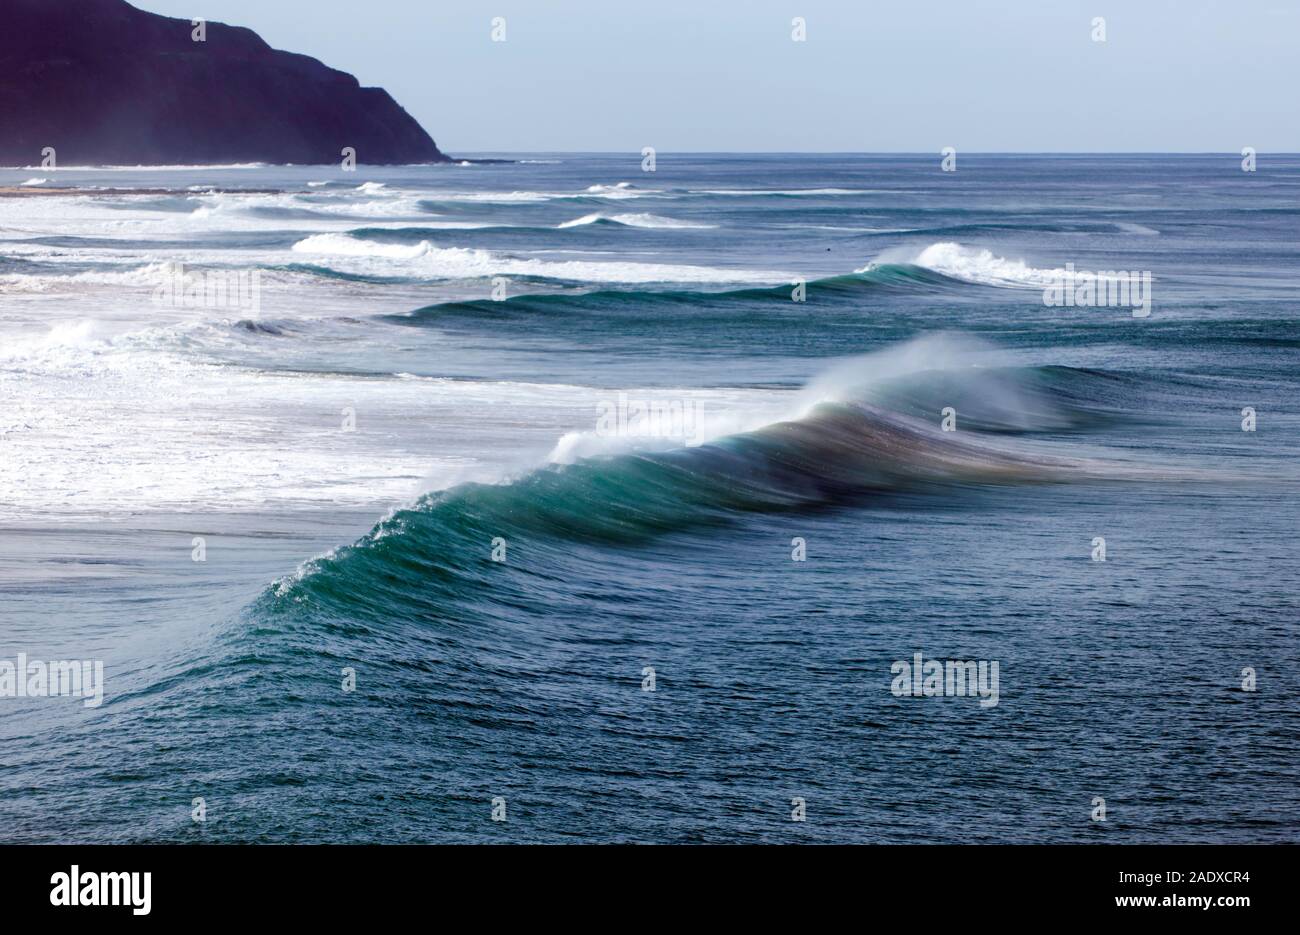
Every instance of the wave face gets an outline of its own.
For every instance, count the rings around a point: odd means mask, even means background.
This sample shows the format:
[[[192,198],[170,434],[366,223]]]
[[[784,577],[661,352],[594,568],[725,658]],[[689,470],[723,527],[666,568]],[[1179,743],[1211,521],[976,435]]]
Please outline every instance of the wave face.
[[[862,405],[823,404],[807,417],[698,446],[662,452],[628,453],[544,466],[506,484],[468,484],[426,496],[415,506],[395,512],[358,543],[311,562],[292,577],[278,583],[252,607],[254,616],[268,622],[307,611],[330,618],[370,620],[432,616],[459,620],[503,612],[514,602],[538,608],[545,595],[520,583],[502,592],[490,554],[496,542],[542,565],[544,556],[560,571],[571,564],[558,557],[573,546],[624,547],[689,528],[726,526],[743,513],[785,511],[849,502],[873,492],[898,492],[939,485],[1041,483],[1081,477],[1078,467],[967,444],[953,445],[917,424]]]
[[[564,436],[542,466],[500,483],[470,483],[433,493],[386,518],[358,543],[312,562],[272,587],[261,606],[269,612],[306,601],[338,613],[357,611],[383,581],[395,601],[406,600],[407,587],[392,588],[392,579],[410,575],[410,599],[422,608],[442,600],[497,600],[488,589],[483,544],[500,537],[520,550],[538,544],[550,551],[573,542],[626,545],[687,528],[732,523],[745,514],[796,510],[859,502],[866,496],[970,487],[1149,479],[1169,473],[1048,450],[1016,448],[976,433],[1034,433],[1086,425],[1100,414],[1080,406],[1066,387],[1106,381],[1106,376],[1070,370],[1055,374],[1002,368],[986,370],[973,362],[991,349],[953,335],[934,335],[885,351],[841,362],[809,383],[788,405],[786,417],[768,423],[772,411],[722,412],[694,427],[691,444],[600,431]],[[961,400],[965,432],[944,431],[940,412],[927,398]],[[437,582],[426,588],[425,583],[431,569],[438,569]]]
[[[1031,267],[1022,259],[1011,260],[995,255],[988,249],[964,247],[954,242],[942,242],[931,244],[919,250],[907,249],[889,251],[858,272],[869,272],[892,264],[884,257],[890,257],[894,262],[921,268],[957,281],[990,286],[1044,288],[1060,281],[1066,269],[1044,269]]]
[[[598,213],[593,213],[558,225],[559,230],[601,223],[606,223],[623,226],[656,230],[706,230],[715,229],[716,225],[673,219],[646,213],[626,213],[609,215]]]
[[[788,273],[652,263],[567,260],[546,260],[503,255],[483,250],[437,247],[427,240],[410,246],[377,243],[339,234],[318,234],[294,244],[293,251],[327,269],[357,275],[425,279],[467,279],[503,275],[583,282],[657,283],[666,282],[774,282],[790,278]]]

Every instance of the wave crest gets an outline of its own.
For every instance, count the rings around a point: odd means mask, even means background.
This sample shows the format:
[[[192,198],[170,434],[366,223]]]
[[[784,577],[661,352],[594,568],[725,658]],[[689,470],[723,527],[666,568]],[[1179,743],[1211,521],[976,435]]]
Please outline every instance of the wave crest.
[[[294,253],[326,259],[326,269],[349,275],[426,279],[468,279],[503,275],[583,282],[629,283],[778,283],[792,278],[789,273],[622,261],[601,262],[582,260],[555,261],[505,255],[485,250],[454,247],[439,248],[426,240],[413,244],[394,244],[359,238],[353,235],[329,233],[310,236],[292,245]]]
[[[743,428],[746,413],[733,413],[734,434],[706,435],[700,443],[669,448],[602,445],[596,457],[566,457],[586,447],[569,440],[557,447],[553,461],[505,482],[464,484],[427,494],[410,508],[393,513],[356,544],[306,564],[296,574],[277,583],[262,599],[276,605],[327,604],[352,615],[366,613],[372,585],[407,601],[438,603],[440,588],[460,600],[490,601],[492,569],[483,545],[500,535],[526,554],[570,547],[575,543],[632,543],[679,529],[730,522],[743,514],[851,503],[874,493],[920,492],[927,489],[1155,478],[1169,473],[994,440],[975,430],[962,402],[962,431],[944,432],[937,409],[914,415],[896,408],[901,383],[903,395],[942,376],[961,376],[972,409],[993,394],[995,419],[1012,412],[1019,428],[1060,428],[1053,420],[1067,409],[1060,398],[1032,400],[1023,392],[1037,371],[998,374],[973,365],[992,349],[942,334],[841,363],[792,398],[788,412],[756,427]],[[396,579],[410,572],[410,588]]]
[[[593,213],[559,224],[558,230],[604,223],[622,226],[650,229],[716,229],[717,225],[669,218],[646,213],[628,213],[607,215],[602,213]]]
[[[970,283],[1002,287],[1029,288],[1044,288],[1058,282],[1065,272],[1063,268],[1037,268],[1030,266],[1022,259],[1011,260],[995,255],[989,249],[969,247],[953,242],[938,242],[917,250],[913,248],[899,248],[882,253],[875,261],[855,272],[869,273],[886,266],[901,264],[919,267],[950,278]]]

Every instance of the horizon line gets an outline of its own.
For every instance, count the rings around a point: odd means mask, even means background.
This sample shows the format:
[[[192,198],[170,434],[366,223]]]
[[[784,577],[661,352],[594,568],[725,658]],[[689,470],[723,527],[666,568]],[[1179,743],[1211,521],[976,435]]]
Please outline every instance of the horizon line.
[[[667,153],[705,155],[919,155],[923,156],[942,155],[942,150],[748,150],[664,149],[656,148],[656,153]],[[1071,150],[964,150],[958,147],[956,152],[971,155],[1038,155],[1042,156],[1099,155],[1184,155],[1241,156],[1240,150],[1147,150],[1125,151],[1116,150],[1096,151]],[[479,149],[467,148],[450,151],[477,154],[561,155],[640,155],[640,151],[635,149],[593,150],[545,150]],[[1300,155],[1300,150],[1261,150],[1254,147],[1256,153],[1266,153],[1272,155]]]

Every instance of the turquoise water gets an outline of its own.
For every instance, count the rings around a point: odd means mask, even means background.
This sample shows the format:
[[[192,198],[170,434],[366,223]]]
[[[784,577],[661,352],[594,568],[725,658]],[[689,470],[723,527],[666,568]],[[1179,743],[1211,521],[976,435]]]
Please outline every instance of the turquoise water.
[[[104,703],[90,709],[74,698],[0,698],[0,823],[9,841],[849,842],[1292,841],[1297,839],[1296,453],[1300,431],[1296,318],[1300,157],[1267,157],[1251,175],[1231,156],[964,156],[951,174],[932,156],[661,156],[653,174],[636,157],[539,154],[513,164],[338,170],[330,167],[61,170],[44,184],[151,189],[150,194],[0,199],[0,596],[4,610],[0,658],[104,660]],[[998,698],[898,696],[892,666],[915,656],[998,663]],[[1044,293],[1065,269],[1150,273],[1150,308],[1045,306]],[[159,303],[153,294],[172,262],[204,275],[259,272],[258,302]],[[25,182],[33,171],[0,170],[0,185]]]

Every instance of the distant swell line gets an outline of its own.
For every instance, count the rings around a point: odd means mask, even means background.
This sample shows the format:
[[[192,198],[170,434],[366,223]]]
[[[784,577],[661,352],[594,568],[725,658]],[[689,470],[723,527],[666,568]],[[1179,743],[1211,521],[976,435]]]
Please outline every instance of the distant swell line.
[[[498,318],[515,314],[551,313],[555,314],[578,313],[625,308],[645,310],[667,306],[693,307],[705,303],[733,303],[742,308],[746,303],[761,302],[788,304],[792,302],[793,283],[778,285],[707,291],[698,289],[600,289],[576,293],[542,293],[514,295],[501,301],[483,300],[461,300],[435,304],[406,313],[384,316],[385,320],[399,324],[433,323],[444,318]],[[807,301],[827,296],[848,299],[866,289],[929,289],[934,291],[961,289],[970,284],[921,267],[904,264],[888,264],[860,272],[810,280],[805,285]]]

